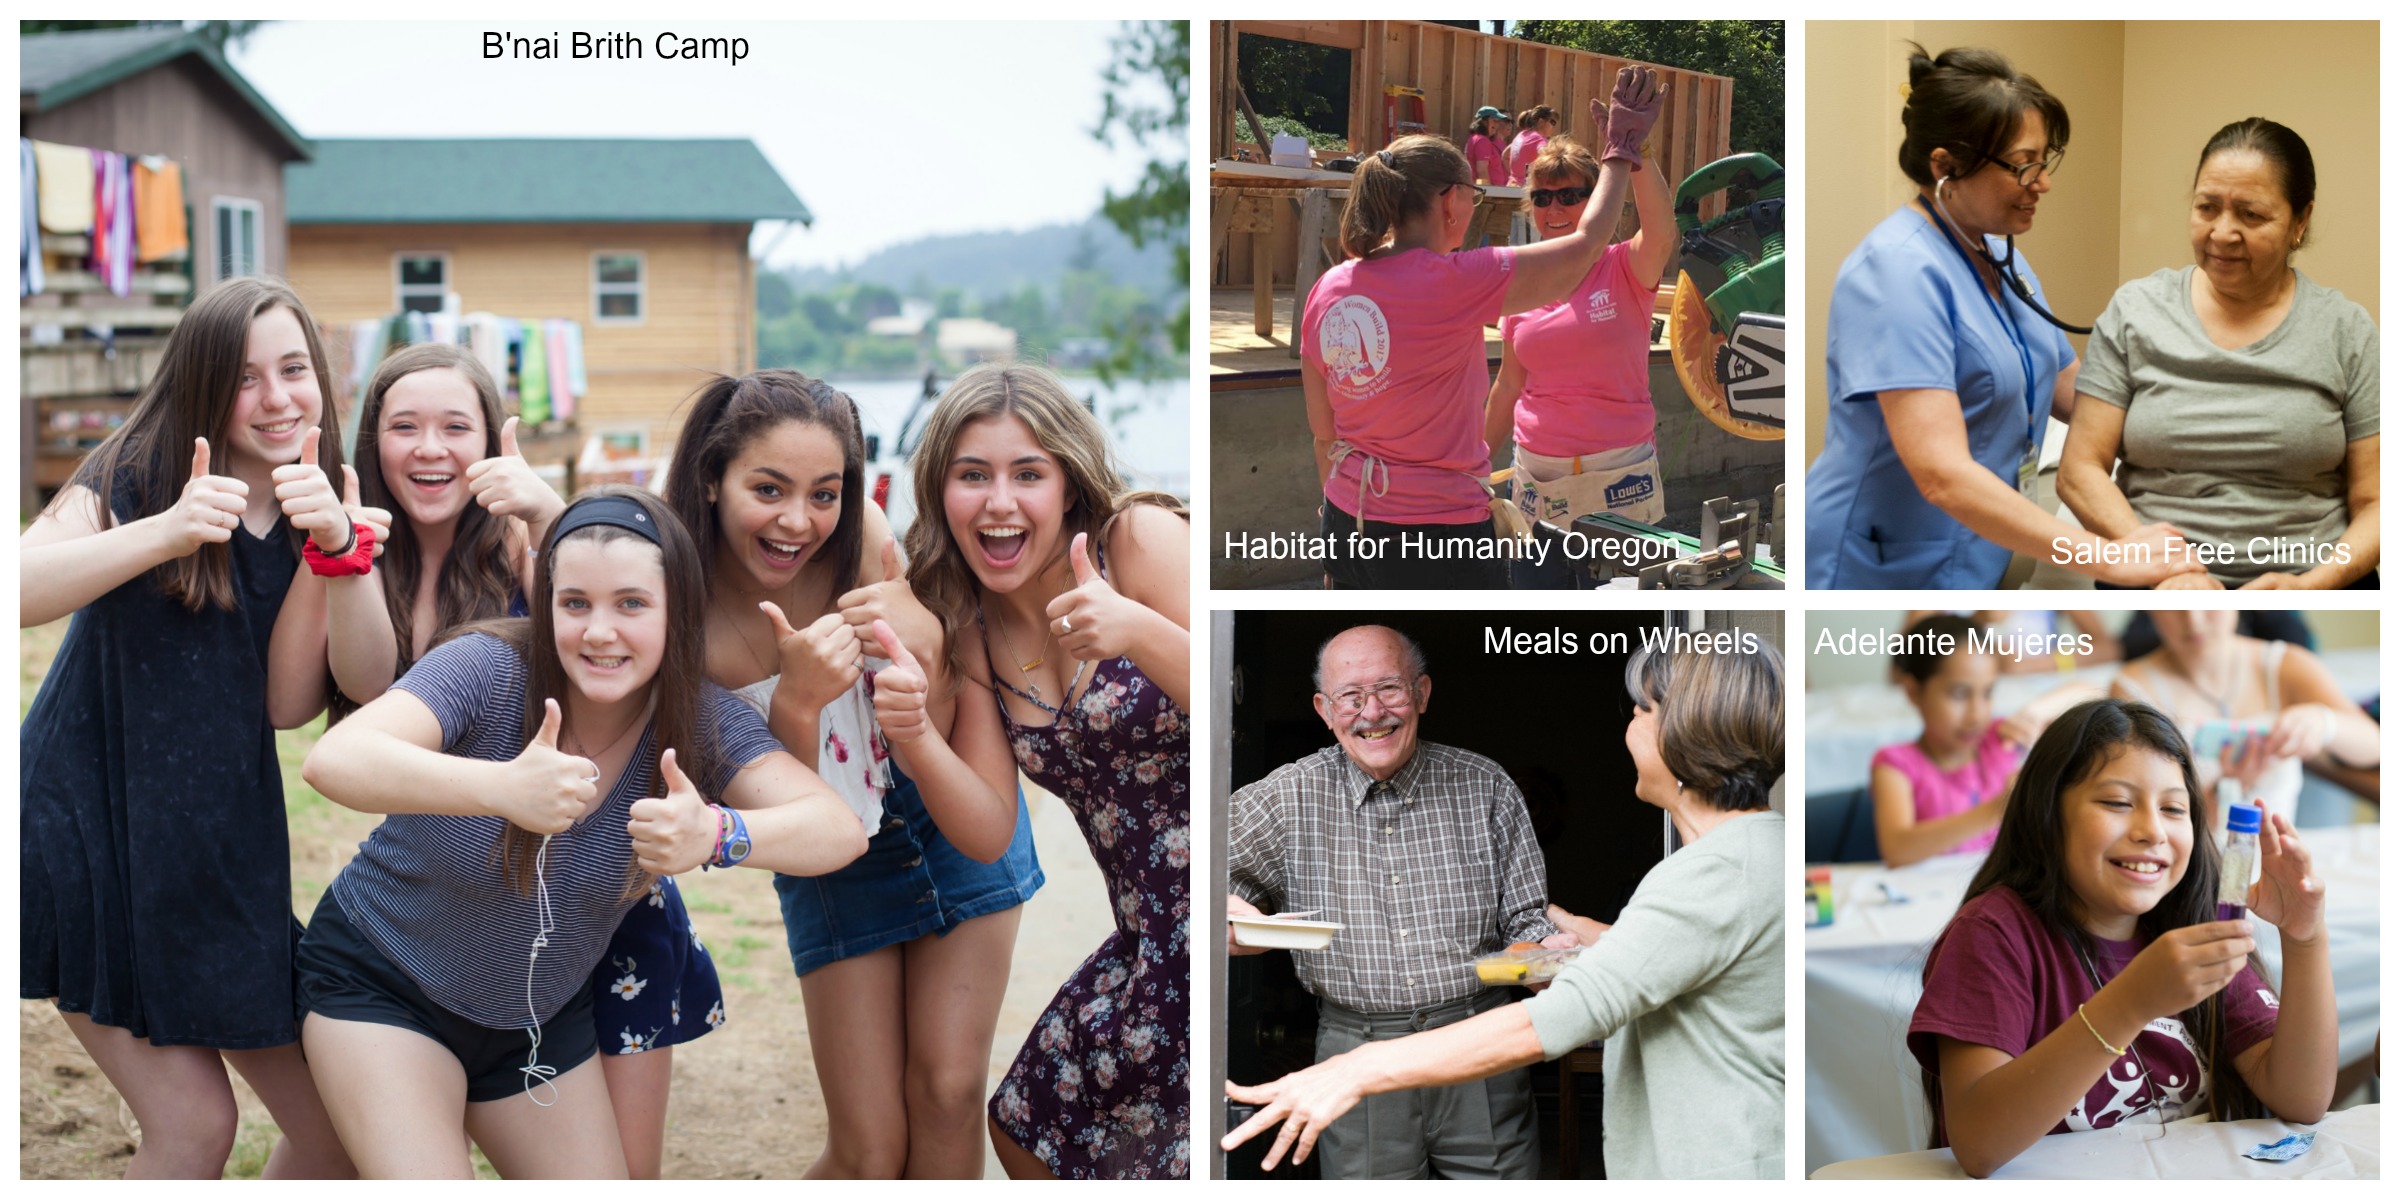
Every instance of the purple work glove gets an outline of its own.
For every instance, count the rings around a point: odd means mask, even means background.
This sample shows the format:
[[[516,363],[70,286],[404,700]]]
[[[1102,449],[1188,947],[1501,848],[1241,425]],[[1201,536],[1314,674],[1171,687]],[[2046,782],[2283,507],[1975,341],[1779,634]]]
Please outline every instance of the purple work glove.
[[[1638,170],[1640,165],[1641,147],[1657,117],[1666,87],[1652,67],[1628,66],[1620,69],[1607,115],[1606,146],[1603,160],[1627,159]]]

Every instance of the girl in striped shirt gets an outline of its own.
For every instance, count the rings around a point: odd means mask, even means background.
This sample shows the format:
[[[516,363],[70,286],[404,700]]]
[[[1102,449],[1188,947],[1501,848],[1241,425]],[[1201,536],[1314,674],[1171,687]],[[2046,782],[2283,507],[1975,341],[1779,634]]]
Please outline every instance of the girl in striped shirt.
[[[864,851],[866,833],[830,789],[780,748],[755,712],[703,678],[699,559],[688,535],[660,501],[632,489],[605,489],[571,504],[553,525],[535,569],[530,617],[480,624],[426,654],[383,695],[325,734],[302,767],[305,778],[333,801],[389,816],[327,891],[298,952],[303,1045],[334,1124],[365,1177],[467,1177],[467,1137],[508,1177],[625,1177],[626,1164],[605,1081],[590,1061],[596,1047],[587,981],[624,914],[651,896],[650,876],[743,863],[806,876],[836,869]]]

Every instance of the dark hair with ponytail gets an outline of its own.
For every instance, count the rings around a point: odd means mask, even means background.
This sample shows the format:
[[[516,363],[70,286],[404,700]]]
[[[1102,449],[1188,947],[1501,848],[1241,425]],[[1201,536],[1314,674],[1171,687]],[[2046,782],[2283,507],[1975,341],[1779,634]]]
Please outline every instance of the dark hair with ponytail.
[[[2304,218],[2313,204],[2317,181],[2311,153],[2305,141],[2291,128],[2265,118],[2251,117],[2224,126],[2206,143],[2195,171],[2195,186],[2199,172],[2218,153],[2246,150],[2256,152],[2279,171],[2283,193],[2295,221]]]
[[[2147,704],[2103,698],[2073,707],[2053,721],[2030,749],[2008,799],[1994,845],[1968,887],[1961,907],[1994,888],[2013,890],[2045,928],[2091,959],[2095,943],[2076,917],[2079,903],[2065,874],[2065,793],[2090,777],[2125,747],[2159,753],[2176,764],[2190,800],[2194,834],[2183,878],[2158,904],[2137,919],[2137,940],[2146,944],[2175,929],[2214,921],[2220,871],[2219,849],[2207,831],[2215,827],[2210,794],[2199,787],[2186,743],[2171,719]],[[2263,1105],[2237,1072],[2225,1045],[2224,992],[2220,990],[2179,1016],[2194,1036],[2207,1086],[2212,1121],[2248,1119],[2264,1115]],[[1947,1146],[1939,1081],[1929,1071],[1921,1079],[1935,1118],[1932,1148]]]
[[[1458,149],[1442,137],[1421,134],[1402,137],[1382,151],[1365,155],[1354,175],[1349,199],[1343,210],[1340,235],[1342,248],[1349,258],[1363,258],[1382,245],[1402,222],[1430,209],[1438,195],[1450,187],[1472,184],[1472,169]]]
[[[1953,177],[1961,178],[2004,156],[2022,124],[2024,111],[2030,109],[2043,115],[2047,140],[2045,154],[2065,149],[2069,136],[2069,118],[2063,104],[2029,75],[2021,74],[1998,52],[1976,48],[1954,48],[1932,58],[1918,43],[1909,42],[1909,92],[1900,117],[1905,131],[1897,162],[1907,178],[1923,187],[1935,184],[1930,155],[1936,149],[1947,149],[1960,164]]]
[[[831,572],[833,597],[851,590],[856,580],[863,542],[864,448],[855,402],[832,385],[790,370],[774,369],[737,377],[717,375],[693,396],[669,469],[664,497],[691,536],[713,587],[718,537],[717,505],[709,499],[709,489],[719,485],[732,462],[754,439],[791,420],[818,426],[830,432],[843,454],[841,511],[834,531],[808,563]]]
[[[1720,811],[1737,812],[1768,807],[1770,790],[1784,772],[1784,688],[1781,655],[1773,645],[1762,642],[1749,652],[1640,651],[1627,663],[1626,688],[1639,709],[1657,709],[1661,760],[1679,782],[1696,791]]]

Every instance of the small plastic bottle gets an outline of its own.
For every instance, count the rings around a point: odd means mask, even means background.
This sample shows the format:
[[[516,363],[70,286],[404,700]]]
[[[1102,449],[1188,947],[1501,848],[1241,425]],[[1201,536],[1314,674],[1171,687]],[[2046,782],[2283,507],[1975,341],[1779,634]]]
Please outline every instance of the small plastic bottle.
[[[2218,920],[2238,920],[2245,916],[2249,886],[2259,858],[2259,836],[2262,811],[2257,805],[2236,803],[2227,809],[2228,833],[2222,853],[2217,915]]]

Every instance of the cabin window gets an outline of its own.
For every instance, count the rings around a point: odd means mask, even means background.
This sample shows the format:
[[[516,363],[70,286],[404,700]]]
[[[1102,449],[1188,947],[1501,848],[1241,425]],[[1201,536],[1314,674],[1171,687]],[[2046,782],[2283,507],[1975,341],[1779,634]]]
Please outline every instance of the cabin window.
[[[395,256],[395,290],[398,311],[436,313],[442,310],[446,294],[451,290],[448,276],[449,256],[441,253],[403,253]]]
[[[645,286],[646,265],[643,254],[636,252],[601,252],[594,255],[594,318],[597,323],[629,324],[642,322],[646,309]]]
[[[216,242],[217,280],[259,275],[262,271],[263,210],[259,202],[240,198],[216,197],[212,202]]]

